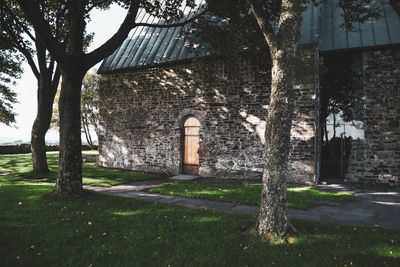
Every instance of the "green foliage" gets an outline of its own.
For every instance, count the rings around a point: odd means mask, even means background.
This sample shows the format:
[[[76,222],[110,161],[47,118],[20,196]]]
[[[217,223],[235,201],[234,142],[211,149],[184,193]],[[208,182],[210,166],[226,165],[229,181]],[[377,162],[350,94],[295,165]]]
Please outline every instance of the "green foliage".
[[[82,131],[85,135],[87,143],[93,151],[94,147],[93,140],[91,134],[93,128],[97,135],[98,130],[99,116],[99,98],[98,94],[100,77],[96,72],[96,70],[91,71],[93,72],[88,72],[85,76],[82,83],[81,98],[81,113]],[[53,112],[51,120],[51,128],[58,129],[59,127],[59,112],[58,105],[60,97],[60,87],[56,94],[54,101],[53,108]]]
[[[380,10],[375,6],[375,0],[340,0],[338,6],[343,9],[343,13],[342,17],[344,18],[345,23],[345,27],[351,30],[354,24],[359,22],[363,22],[371,18],[378,18]]]
[[[218,201],[252,205],[260,205],[261,191],[262,187],[261,184],[240,184],[218,183],[177,182],[173,183],[166,183],[150,190],[151,192],[172,195],[184,196],[184,197],[204,199]],[[355,200],[356,196],[346,193],[335,193],[323,191],[307,186],[287,185],[287,204],[289,208],[293,208],[306,210],[315,207],[314,200],[319,200],[341,202]]]
[[[81,97],[81,118],[82,126],[88,145],[93,149],[94,144],[93,143],[90,129],[93,128],[97,134],[98,130],[99,116],[99,96],[98,94],[99,90],[99,86],[100,76],[96,73],[96,69],[94,71],[87,73],[83,79]]]
[[[400,0],[390,0],[390,4],[392,7],[400,17]]]
[[[255,218],[251,216],[189,208],[92,193],[83,201],[51,201],[45,196],[54,188],[51,184],[31,182],[0,176],[0,266],[169,266],[263,266],[267,265],[292,266],[398,266],[400,254],[400,232],[368,227],[361,227],[297,220],[291,220],[298,232],[289,237],[287,243],[273,244],[262,241],[254,234],[253,225]]]
[[[230,78],[239,77],[244,59],[254,64],[257,68],[253,70],[255,75],[263,76],[267,74],[271,66],[269,58],[269,49],[262,32],[258,26],[254,15],[250,12],[246,1],[242,0],[224,0],[220,1],[207,1],[207,15],[200,18],[190,25],[190,29],[185,32],[192,46],[195,46],[206,43],[210,49],[212,54],[224,61],[224,71]],[[199,69],[204,72],[212,74],[215,69],[211,68],[207,58],[203,59],[199,58],[197,61]],[[209,75],[210,80],[214,75]],[[276,7],[274,7],[274,12],[276,12]]]
[[[84,158],[82,174],[83,184],[99,186],[108,186],[127,183],[136,181],[154,179],[160,178],[160,175],[133,172],[97,167],[95,163],[91,162],[86,162],[85,158],[97,156],[97,152],[91,151],[83,151],[83,160]],[[47,157],[50,173],[42,174],[32,173],[31,154],[5,155],[0,155],[0,173],[5,173],[11,175],[19,176],[24,178],[51,182],[55,182],[57,176],[58,164],[58,160],[59,152],[47,152]]]
[[[10,87],[15,85],[15,80],[19,78],[22,72],[20,58],[13,48],[1,41],[0,38],[0,122],[9,125],[15,122],[15,115],[16,115],[13,111],[13,104],[17,103],[16,94]]]
[[[361,61],[361,54],[351,52],[324,56],[322,60],[323,64],[321,73],[320,86],[320,105],[321,109],[320,118],[320,122],[322,133],[326,140],[328,139],[327,121],[328,117],[333,116],[333,123],[336,123],[336,119],[340,117],[342,118],[344,122],[363,121],[363,110],[364,102],[362,88],[362,71],[354,67],[357,66],[357,60]],[[357,127],[362,127],[362,125],[352,123]],[[336,134],[335,127],[334,129],[334,137]]]
[[[51,119],[50,128],[55,129],[59,129],[59,119],[60,121],[59,114],[59,109],[58,105],[60,98],[61,83],[60,83],[56,92],[52,109],[52,115]]]
[[[244,58],[259,67],[259,72],[254,73],[260,75],[264,75],[268,74],[271,67],[271,62],[269,48],[265,38],[265,34],[260,28],[253,13],[250,8],[247,0],[221,0],[219,1],[207,0],[207,15],[200,18],[191,25],[186,34],[192,46],[206,43],[211,48],[212,54],[219,56],[224,62],[225,66],[225,71],[231,78],[235,77],[239,77],[240,67]],[[351,30],[354,23],[364,22],[369,19],[378,17],[380,11],[378,7],[374,4],[375,0],[340,0],[337,8],[341,8],[344,11],[343,16],[345,23],[340,27],[346,27]],[[278,27],[277,23],[281,12],[281,0],[269,0],[265,1],[261,1],[265,12],[264,19],[268,21],[274,30],[274,34],[277,34]],[[312,71],[316,70],[316,66],[311,66],[304,67],[304,62],[300,62],[298,58],[298,62],[294,62],[294,67],[298,80],[305,76],[309,76]],[[207,59],[197,59],[200,70],[212,74],[212,69],[206,67],[209,65]],[[319,5],[327,0],[304,0],[303,3],[311,2],[315,5]]]

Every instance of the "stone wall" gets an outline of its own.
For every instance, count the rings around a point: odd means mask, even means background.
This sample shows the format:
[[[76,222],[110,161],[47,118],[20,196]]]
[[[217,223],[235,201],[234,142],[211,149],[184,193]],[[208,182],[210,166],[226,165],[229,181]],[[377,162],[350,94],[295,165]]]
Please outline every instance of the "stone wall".
[[[365,176],[366,153],[367,147],[365,143],[365,140],[357,139],[353,139],[355,140],[351,140],[351,150],[350,152],[348,165],[347,172],[345,175],[345,181],[356,182],[364,181],[363,180]]]
[[[20,154],[31,153],[30,146],[30,144],[18,144],[14,145],[0,145],[0,155],[3,154]],[[46,145],[46,151],[59,151],[59,146],[57,145]],[[82,150],[91,150],[89,146],[87,145],[82,145]],[[94,149],[97,150],[97,146],[94,146]]]
[[[365,80],[364,87],[366,99],[365,108],[365,136],[367,145],[366,158],[366,169],[365,176],[361,181],[371,183],[399,184],[400,170],[400,48],[394,48],[390,49],[363,52],[364,78]]]
[[[100,166],[154,172],[162,172],[172,174],[180,173],[182,169],[182,126],[184,119],[192,114],[200,120],[200,175],[224,178],[261,178],[263,163],[263,149],[265,122],[268,110],[270,89],[269,75],[244,61],[240,62],[240,74],[232,78],[226,72],[223,62],[211,60],[210,64],[212,71],[208,73],[201,72],[193,62],[156,68],[151,70],[131,71],[102,75],[100,90],[101,107],[100,109],[101,121],[99,137],[99,162]],[[297,104],[295,117],[292,130],[292,145],[290,159],[291,181],[310,183],[314,180],[314,136],[315,100],[314,77],[310,77],[309,81],[295,87]],[[303,52],[313,60],[313,49]]]

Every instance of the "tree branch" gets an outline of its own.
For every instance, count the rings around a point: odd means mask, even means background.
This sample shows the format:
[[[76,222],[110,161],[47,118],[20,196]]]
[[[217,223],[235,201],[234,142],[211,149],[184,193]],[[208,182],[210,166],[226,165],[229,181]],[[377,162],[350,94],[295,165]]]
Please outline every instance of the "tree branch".
[[[85,12],[88,13],[93,9],[93,8],[98,7],[107,2],[109,0],[104,0],[102,1],[101,1],[96,4],[92,4],[92,6],[88,7]]]
[[[39,69],[43,76],[47,72],[46,59],[46,50],[44,46],[39,42],[41,41],[37,41],[36,43],[35,41],[37,59],[39,65]]]
[[[13,11],[11,8],[9,8],[7,4],[2,6],[4,8],[3,10],[7,12],[9,16],[13,19],[13,21],[16,25],[16,26],[20,27],[20,29],[26,33],[30,39],[34,42],[36,41],[35,37],[34,37],[26,25],[24,25],[21,21],[17,19],[18,17]]]
[[[33,73],[38,80],[40,76],[40,75],[39,71],[32,57],[32,53],[19,42],[16,38],[14,34],[10,33],[9,34],[8,28],[5,27],[6,31],[8,34],[8,36],[13,40],[3,40],[5,41],[13,47],[14,47],[24,56],[28,63]]]
[[[49,52],[55,57],[56,61],[61,63],[65,61],[66,56],[58,42],[57,39],[52,36],[52,32],[50,27],[48,23],[44,19],[43,15],[40,10],[40,6],[38,0],[28,0],[30,1],[22,0],[16,0],[27,18],[36,30],[37,33],[40,40],[46,47]]]
[[[400,15],[400,0],[390,0],[390,4],[394,10],[395,10],[399,17]]]
[[[140,1],[136,0],[132,0],[130,7],[126,16],[123,22],[120,26],[117,32],[107,41],[102,45],[90,53],[85,55],[85,59],[84,61],[86,71],[103,59],[108,56],[115,51],[126,38],[128,35],[131,29],[135,27],[135,21],[140,5]]]
[[[51,88],[50,88],[52,96],[56,96],[55,95],[57,91],[61,75],[60,69],[57,63],[56,69],[52,78],[51,84]]]
[[[204,15],[209,10],[204,10],[195,16],[182,22],[177,23],[165,24],[161,25],[157,24],[141,23],[137,23],[136,22],[135,27],[143,26],[145,27],[160,28],[166,28],[179,27],[184,26],[189,23]]]
[[[304,9],[304,0],[283,0],[281,6],[281,13],[279,19],[279,23],[277,37],[278,47],[288,52],[292,50],[292,45],[297,45],[300,34],[300,27],[302,18],[301,14]]]
[[[248,4],[251,8],[254,14],[260,28],[268,44],[271,53],[275,53],[277,48],[278,48],[277,43],[277,39],[274,33],[273,27],[272,26],[269,20],[270,19],[266,13],[261,2],[258,0],[246,0]]]
[[[32,71],[36,78],[37,79],[41,78],[40,77],[40,73],[34,61],[30,52],[26,49],[22,47],[17,45],[16,48],[23,54],[27,61]]]

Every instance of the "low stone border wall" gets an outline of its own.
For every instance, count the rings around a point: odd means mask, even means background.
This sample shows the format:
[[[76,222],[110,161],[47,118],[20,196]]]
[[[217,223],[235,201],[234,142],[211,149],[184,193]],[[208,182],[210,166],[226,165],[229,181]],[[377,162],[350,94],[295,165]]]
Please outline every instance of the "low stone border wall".
[[[30,144],[19,144],[17,145],[8,145],[0,146],[0,154],[21,154],[30,153]],[[59,150],[59,146],[57,145],[47,145],[46,147],[46,151],[57,151]],[[82,145],[82,150],[90,150],[90,147],[87,145]],[[93,147],[97,150],[98,148],[98,146]]]

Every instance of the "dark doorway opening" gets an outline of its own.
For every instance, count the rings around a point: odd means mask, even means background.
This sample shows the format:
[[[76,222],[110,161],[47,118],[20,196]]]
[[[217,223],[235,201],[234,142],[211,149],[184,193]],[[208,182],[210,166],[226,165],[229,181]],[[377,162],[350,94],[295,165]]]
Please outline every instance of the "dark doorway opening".
[[[321,155],[320,166],[321,170],[320,175],[321,180],[331,179],[344,180],[349,171],[353,145],[355,139],[364,139],[363,120],[363,110],[364,100],[363,95],[362,61],[361,54],[357,53],[341,53],[339,54],[329,54],[323,56],[323,67],[321,68],[320,93],[320,128],[321,136],[320,141]]]

